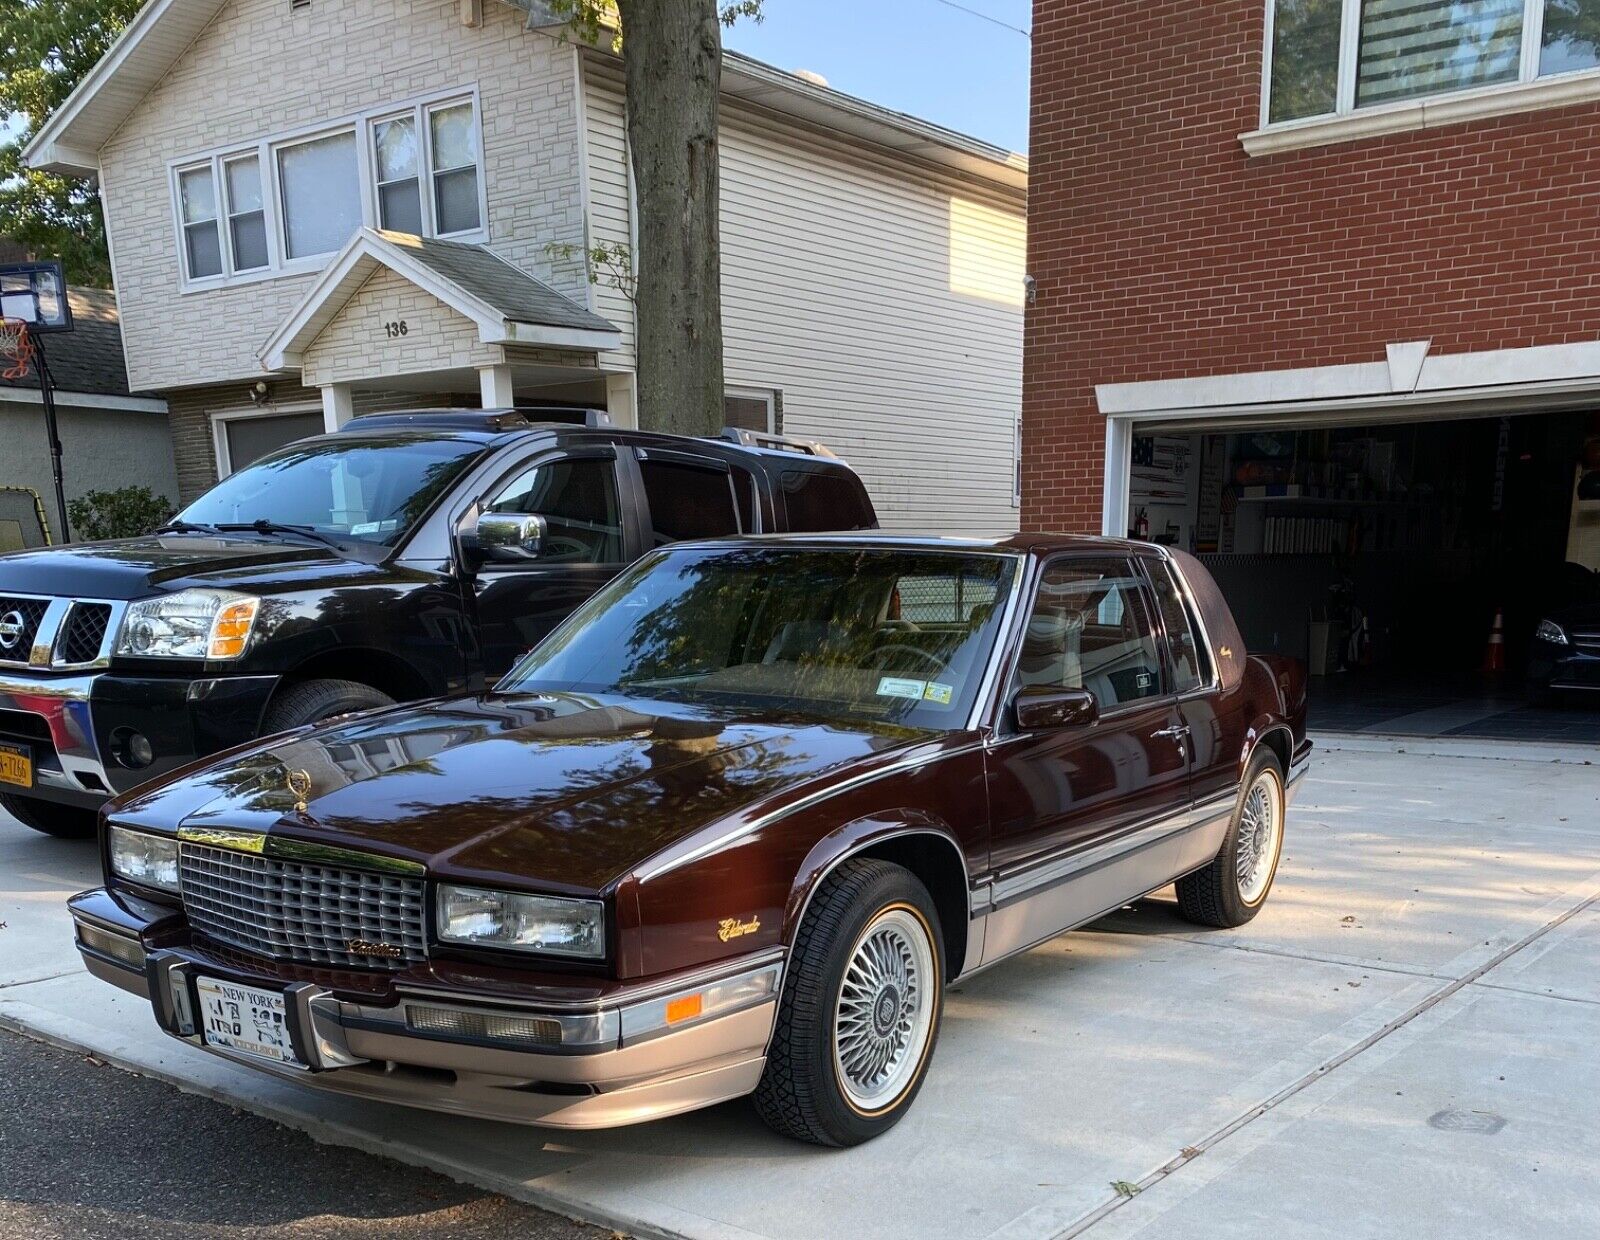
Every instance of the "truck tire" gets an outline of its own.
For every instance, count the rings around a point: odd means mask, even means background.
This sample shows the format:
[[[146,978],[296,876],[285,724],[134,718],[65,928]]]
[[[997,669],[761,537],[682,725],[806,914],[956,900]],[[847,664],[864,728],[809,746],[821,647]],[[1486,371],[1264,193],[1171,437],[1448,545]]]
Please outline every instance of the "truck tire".
[[[1249,922],[1264,904],[1270,892],[1283,848],[1286,800],[1282,773],[1275,757],[1262,745],[1251,758],[1241,785],[1240,795],[1221,848],[1211,864],[1176,881],[1180,915],[1193,923],[1220,928],[1233,928]]]
[[[857,1145],[891,1128],[909,1109],[922,1085],[939,1031],[943,995],[944,963],[937,911],[926,888],[909,871],[881,860],[846,860],[822,882],[795,937],[764,1073],[752,1099],[760,1116],[776,1132],[814,1144],[837,1147]]]
[[[97,811],[74,806],[60,805],[32,798],[0,793],[0,807],[24,825],[42,833],[58,838],[79,839],[93,837],[97,828]]]
[[[395,699],[367,685],[353,681],[334,679],[313,679],[291,684],[281,689],[271,700],[263,722],[262,735],[268,735],[324,721],[339,715],[394,705]]]

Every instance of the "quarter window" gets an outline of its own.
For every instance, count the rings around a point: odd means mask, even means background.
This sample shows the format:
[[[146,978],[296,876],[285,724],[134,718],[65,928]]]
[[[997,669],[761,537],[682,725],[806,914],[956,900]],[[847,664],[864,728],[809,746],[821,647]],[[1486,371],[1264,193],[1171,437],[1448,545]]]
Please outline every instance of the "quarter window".
[[[191,279],[201,279],[222,274],[222,256],[218,225],[217,195],[212,166],[208,165],[184,170],[178,174],[181,218],[187,271]]]
[[[614,466],[609,459],[576,459],[543,463],[514,479],[489,505],[489,511],[532,514],[544,516],[548,530],[539,561],[574,563],[617,563],[623,559],[621,522]]]
[[[794,532],[860,530],[874,528],[870,507],[863,488],[854,475],[830,473],[819,470],[785,470],[780,479],[789,529]]]
[[[1210,678],[1210,665],[1206,653],[1197,638],[1197,628],[1169,563],[1151,564],[1151,577],[1167,638],[1173,674],[1172,692],[1186,693],[1208,682]]]
[[[1275,122],[1346,113],[1368,107],[1586,69],[1600,65],[1600,0],[1268,0],[1269,40],[1266,121]]]
[[[1017,681],[1020,686],[1091,690],[1102,710],[1161,694],[1160,658],[1146,594],[1132,564],[1126,560],[1076,559],[1053,562],[1043,574],[1018,659]]]
[[[658,546],[684,539],[718,537],[740,533],[740,525],[731,478],[726,471],[673,462],[647,459],[639,462],[645,493],[651,514],[652,546]]]

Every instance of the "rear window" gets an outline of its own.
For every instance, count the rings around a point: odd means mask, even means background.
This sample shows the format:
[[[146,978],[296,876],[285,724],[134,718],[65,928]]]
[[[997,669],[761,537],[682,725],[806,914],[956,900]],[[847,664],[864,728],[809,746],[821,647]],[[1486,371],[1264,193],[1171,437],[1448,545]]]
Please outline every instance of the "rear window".
[[[783,495],[789,531],[800,532],[869,530],[876,528],[875,516],[864,488],[856,476],[845,472],[791,469],[780,475],[780,489]]]

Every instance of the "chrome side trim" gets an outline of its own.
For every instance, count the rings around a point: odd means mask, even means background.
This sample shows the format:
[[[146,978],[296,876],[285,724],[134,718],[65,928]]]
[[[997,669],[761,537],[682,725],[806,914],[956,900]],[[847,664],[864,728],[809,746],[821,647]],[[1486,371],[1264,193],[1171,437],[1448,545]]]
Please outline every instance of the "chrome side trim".
[[[1229,792],[1185,809],[1152,817],[1112,838],[1080,847],[1070,852],[1034,861],[993,881],[992,907],[999,907],[1054,885],[1080,872],[1144,849],[1169,837],[1186,833],[1219,817],[1231,814],[1237,793]]]
[[[926,765],[929,759],[925,756],[907,758],[838,782],[833,782],[778,809],[752,819],[722,835],[675,855],[669,854],[654,865],[637,871],[636,877],[641,882],[647,882],[720,850],[752,834],[766,826],[835,796],[906,770]],[[984,749],[983,740],[973,741],[941,752],[937,758],[941,760]]]

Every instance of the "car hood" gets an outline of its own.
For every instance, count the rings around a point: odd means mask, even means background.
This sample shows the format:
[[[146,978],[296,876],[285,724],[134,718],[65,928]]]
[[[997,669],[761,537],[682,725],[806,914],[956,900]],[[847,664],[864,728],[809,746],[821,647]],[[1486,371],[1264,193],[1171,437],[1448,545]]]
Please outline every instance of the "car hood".
[[[571,695],[507,696],[488,694],[359,716],[341,724],[279,736],[114,802],[109,812],[120,822],[151,827],[257,831],[421,861],[437,876],[583,892],[596,892],[663,849],[721,820],[736,817],[776,794],[836,769],[856,766],[931,735],[892,725],[825,723],[790,717],[732,715],[653,701]]]
[[[291,569],[341,562],[334,550],[293,539],[175,533],[49,549],[38,549],[0,556],[0,592],[128,600],[199,584],[243,590]]]
[[[1573,604],[1547,612],[1548,617],[1568,632],[1574,628],[1581,630],[1600,630],[1600,600]]]

